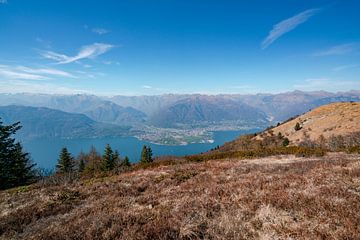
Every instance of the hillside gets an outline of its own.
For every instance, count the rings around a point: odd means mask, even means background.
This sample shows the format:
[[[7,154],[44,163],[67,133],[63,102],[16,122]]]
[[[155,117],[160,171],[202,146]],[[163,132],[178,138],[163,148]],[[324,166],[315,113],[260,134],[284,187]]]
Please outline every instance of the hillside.
[[[248,160],[213,161],[198,163],[179,164],[136,170],[118,175],[93,179],[87,179],[65,184],[51,184],[47,181],[30,186],[0,192],[0,239],[58,239],[219,239],[357,239],[360,234],[360,216],[358,212],[360,208],[360,156],[333,153],[321,158],[297,158],[290,156],[280,156]]]
[[[70,113],[77,113],[84,114],[93,120],[99,122],[121,125],[131,125],[143,122],[147,116],[144,113],[131,107],[122,107],[110,101],[105,100],[99,97],[92,95],[77,94],[75,95],[59,95],[18,93],[20,94],[0,94],[0,106],[14,105],[18,105],[34,107],[44,107]]]
[[[324,105],[308,112],[292,120],[286,122],[270,130],[274,135],[278,135],[280,133],[289,139],[291,143],[297,144],[307,139],[315,141],[319,139],[320,135],[327,139],[333,136],[343,136],[360,131],[360,102],[345,102],[343,103],[335,103]],[[295,131],[295,126],[298,122],[301,129]],[[270,135],[269,131],[265,134]],[[262,138],[260,135],[258,139]]]
[[[41,107],[33,107],[17,106],[11,105],[13,106],[6,106],[0,107],[0,117],[3,122],[8,124],[20,121],[23,128],[18,132],[17,136],[24,140],[36,138],[47,138],[58,137],[62,138],[85,137],[117,136],[127,135],[129,128],[96,122],[83,114],[79,114],[69,113],[57,110]]]

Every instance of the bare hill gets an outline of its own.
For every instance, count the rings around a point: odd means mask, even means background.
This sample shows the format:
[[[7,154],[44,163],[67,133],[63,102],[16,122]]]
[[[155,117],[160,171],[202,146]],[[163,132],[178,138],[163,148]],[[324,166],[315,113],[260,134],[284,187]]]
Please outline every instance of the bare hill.
[[[332,136],[343,136],[360,131],[360,102],[345,102],[341,103],[333,103],[322,106],[308,112],[302,115],[284,123],[264,133],[269,136],[270,134],[277,135],[280,133],[284,136],[288,138],[291,142],[295,144],[308,139],[315,141],[319,139],[322,135],[326,139]],[[260,139],[264,137],[263,133],[256,138]],[[299,128],[295,128],[298,122]]]

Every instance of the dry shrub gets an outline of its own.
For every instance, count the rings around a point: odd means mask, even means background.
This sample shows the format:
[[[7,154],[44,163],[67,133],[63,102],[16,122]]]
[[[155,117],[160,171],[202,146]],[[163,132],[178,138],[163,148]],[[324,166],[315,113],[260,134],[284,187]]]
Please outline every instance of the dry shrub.
[[[360,156],[355,154],[331,153],[323,157],[297,158],[290,156],[276,156],[259,159],[216,161],[212,161],[154,166],[120,174],[93,179],[85,179],[63,185],[47,185],[31,187],[25,191],[0,191],[0,239],[183,239],[358,239],[360,232]]]

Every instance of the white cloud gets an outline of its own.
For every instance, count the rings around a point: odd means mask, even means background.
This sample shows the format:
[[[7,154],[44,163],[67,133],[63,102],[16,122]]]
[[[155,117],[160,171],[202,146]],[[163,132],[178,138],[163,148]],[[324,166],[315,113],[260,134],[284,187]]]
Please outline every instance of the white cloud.
[[[92,59],[100,55],[105,53],[114,47],[113,45],[100,43],[93,43],[95,44],[84,46],[82,47],[77,55],[73,56],[68,56],[64,54],[61,54],[50,51],[45,51],[41,52],[41,55],[45,58],[47,58],[55,61],[59,64],[66,64],[70,63],[75,62],[82,59]]]
[[[67,72],[51,68],[31,68],[23,66],[14,66],[0,65],[0,74],[3,78],[12,79],[34,80],[47,80],[51,79],[50,76],[55,76],[66,77],[77,78],[71,74]]]
[[[152,89],[154,87],[147,85],[143,85],[142,88],[147,89]]]
[[[17,80],[11,80],[7,81],[0,81],[0,92],[3,93],[20,93],[24,92],[31,93],[38,93],[59,94],[70,94],[85,93],[89,93],[91,92],[85,90],[66,87],[54,84],[46,83],[29,82],[25,81]]]
[[[332,69],[333,71],[337,72],[342,71],[348,69],[359,67],[360,65],[356,64],[348,64],[350,65],[346,65],[338,66]]]
[[[102,28],[93,28],[92,31],[93,32],[99,35],[101,35],[109,33],[110,31],[106,29]]]
[[[316,14],[321,9],[310,9],[296,15],[292,17],[282,21],[273,26],[273,29],[269,32],[268,36],[264,39],[261,45],[262,49],[266,49],[269,46],[276,40],[286,33],[294,29],[299,25],[306,22],[309,18]]]
[[[342,55],[350,53],[355,51],[359,48],[358,47],[356,44],[352,43],[347,43],[349,44],[345,44],[334,46],[326,50],[315,53],[314,56],[327,56],[338,55]]]
[[[360,89],[360,81],[338,80],[331,79],[327,78],[310,78],[312,79],[307,79],[303,81],[300,83],[293,85],[294,89],[308,91],[318,91],[322,90],[334,92],[343,91],[353,90],[356,89]]]
[[[60,70],[52,68],[30,68],[22,66],[18,66],[17,69],[27,73],[41,74],[58,76],[65,77],[76,78],[75,76],[67,72]]]

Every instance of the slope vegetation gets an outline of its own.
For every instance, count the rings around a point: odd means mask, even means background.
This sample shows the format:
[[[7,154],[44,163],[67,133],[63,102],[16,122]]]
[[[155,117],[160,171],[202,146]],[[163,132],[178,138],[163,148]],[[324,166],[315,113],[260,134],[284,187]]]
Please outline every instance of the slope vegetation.
[[[315,141],[319,139],[322,135],[326,140],[332,136],[345,136],[352,133],[360,131],[360,102],[345,102],[343,103],[334,103],[325,105],[317,108],[282,124],[274,128],[269,131],[265,132],[266,136],[272,134],[277,135],[280,133],[289,139],[292,143],[297,144],[307,139]],[[259,139],[265,135],[260,135]],[[298,124],[299,128],[294,127]]]
[[[123,174],[100,178],[83,180],[74,183],[51,185],[44,183],[0,192],[0,239],[189,239],[357,239],[360,235],[360,159],[359,155],[332,153],[325,157],[318,158],[272,157],[249,160],[210,161],[198,163],[178,164],[137,170]]]

